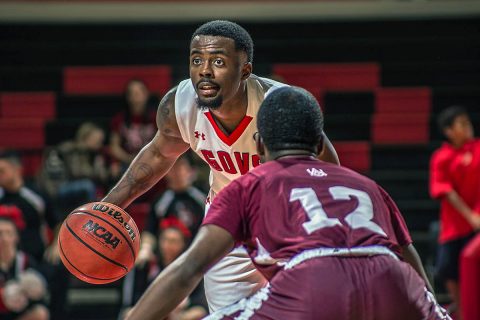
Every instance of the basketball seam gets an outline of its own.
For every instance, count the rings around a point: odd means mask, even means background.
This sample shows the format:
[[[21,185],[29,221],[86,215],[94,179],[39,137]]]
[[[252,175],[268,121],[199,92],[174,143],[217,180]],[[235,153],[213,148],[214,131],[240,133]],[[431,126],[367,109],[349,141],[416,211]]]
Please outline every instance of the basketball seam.
[[[81,274],[85,277],[97,280],[103,280],[101,281],[108,280],[117,280],[118,278],[119,277],[111,278],[99,278],[88,275],[83,272],[76,267],[68,258],[64,251],[62,246],[61,241],[59,241],[59,245],[62,255],[66,260],[66,262]]]
[[[88,212],[82,211],[76,211],[71,214],[78,213],[86,214],[99,219],[105,222],[115,229],[125,240],[131,251],[134,261],[136,260],[135,250],[134,250],[132,245],[131,244],[129,239],[123,234],[121,230],[119,230],[116,226],[112,224],[107,220],[102,217],[94,215],[94,214]]]
[[[75,233],[68,224],[68,221],[66,221],[66,226],[69,231],[74,237],[88,248],[94,252],[101,257],[110,262],[122,268],[127,272],[130,271],[125,266],[107,257],[101,253],[96,250],[88,244],[85,242],[76,234]]]

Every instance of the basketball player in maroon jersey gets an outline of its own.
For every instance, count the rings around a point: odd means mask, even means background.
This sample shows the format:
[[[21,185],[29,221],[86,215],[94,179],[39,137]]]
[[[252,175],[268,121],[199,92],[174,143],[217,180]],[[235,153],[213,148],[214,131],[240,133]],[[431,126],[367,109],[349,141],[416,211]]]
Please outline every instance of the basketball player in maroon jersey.
[[[146,292],[129,315],[127,319],[162,319],[196,286],[205,271],[229,251],[235,244],[243,243],[256,267],[269,280],[269,284],[252,296],[212,314],[208,319],[294,319],[301,320],[338,319],[410,319],[451,319],[436,302],[404,221],[394,202],[385,191],[373,181],[348,169],[318,160],[316,156],[322,145],[323,116],[315,99],[303,89],[288,87],[275,90],[264,100],[258,114],[258,134],[254,135],[258,152],[266,162],[233,182],[221,191],[214,201],[191,248],[163,272]]]

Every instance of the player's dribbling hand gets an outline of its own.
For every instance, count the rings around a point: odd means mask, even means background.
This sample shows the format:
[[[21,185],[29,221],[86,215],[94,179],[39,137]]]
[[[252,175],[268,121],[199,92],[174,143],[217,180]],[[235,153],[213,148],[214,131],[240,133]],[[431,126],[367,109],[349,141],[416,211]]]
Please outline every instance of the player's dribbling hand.
[[[36,271],[32,269],[28,269],[19,275],[19,283],[26,296],[31,300],[40,300],[45,296],[46,292],[46,284],[44,278]]]
[[[3,302],[6,308],[11,311],[15,312],[19,312],[23,310],[28,304],[28,299],[19,283],[15,281],[8,281],[5,286],[3,292],[2,299],[3,297]]]

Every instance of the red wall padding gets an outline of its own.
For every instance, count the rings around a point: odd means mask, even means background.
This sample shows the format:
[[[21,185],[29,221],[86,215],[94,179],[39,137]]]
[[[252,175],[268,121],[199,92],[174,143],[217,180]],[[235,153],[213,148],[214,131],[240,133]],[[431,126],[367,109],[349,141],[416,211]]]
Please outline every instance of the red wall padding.
[[[460,280],[461,302],[461,307],[463,315],[463,320],[476,320],[480,319],[480,233],[463,249],[460,259]]]
[[[380,144],[423,144],[428,142],[429,138],[429,124],[430,114],[428,113],[378,113],[373,115],[372,122],[372,142]]]
[[[366,141],[341,141],[337,142],[334,142],[334,146],[338,154],[340,161],[341,165],[349,168],[359,172],[365,172],[370,170],[371,166],[371,152],[370,143]]]
[[[54,92],[30,92],[12,93],[6,92],[0,94],[0,117],[5,118],[32,118],[53,119],[56,115],[56,97]]]
[[[30,149],[41,148],[43,147],[45,142],[44,125],[44,119],[0,119],[0,148]]]
[[[42,164],[43,156],[43,149],[39,149],[37,150],[29,150],[22,153],[21,161],[22,159],[23,172],[24,176],[28,177],[32,177],[36,176],[40,169]]]
[[[144,229],[146,223],[150,208],[150,203],[144,202],[135,202],[130,205],[126,210],[129,214],[134,220],[140,232]]]
[[[123,94],[128,81],[132,79],[139,79],[144,81],[151,92],[158,94],[163,94],[171,88],[171,66],[155,65],[157,66],[120,66],[98,67],[65,67],[63,77],[64,93],[71,95],[116,95]]]
[[[431,112],[432,98],[431,88],[378,88],[375,92],[375,108],[376,112],[385,113],[427,113]]]
[[[273,66],[272,72],[284,78],[287,83],[305,88],[318,87],[324,90],[333,91],[357,91],[372,90],[378,87],[380,83],[380,66],[375,63],[347,63],[343,64],[277,64]]]

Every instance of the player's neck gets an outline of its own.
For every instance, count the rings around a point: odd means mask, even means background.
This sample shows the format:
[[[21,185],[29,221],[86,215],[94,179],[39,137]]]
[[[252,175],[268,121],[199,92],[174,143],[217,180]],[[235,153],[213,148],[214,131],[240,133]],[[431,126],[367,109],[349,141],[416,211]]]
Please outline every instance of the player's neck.
[[[472,140],[474,139],[452,139],[449,141],[452,146],[456,149],[460,149],[461,148],[466,144]]]
[[[3,187],[4,190],[9,193],[17,193],[22,188],[24,184],[23,179],[19,178],[20,179],[15,179],[8,184],[4,186]]]
[[[248,105],[248,97],[247,92],[246,83],[242,83],[239,90],[236,95],[229,100],[224,102],[221,107],[215,110],[210,110],[210,111],[214,117],[213,117],[217,124],[222,130],[227,135],[231,134],[245,117]]]
[[[278,160],[286,158],[299,157],[312,157],[310,158],[315,159],[317,158],[316,154],[307,150],[279,150],[281,151],[267,152],[265,156],[265,157],[267,161]]]

